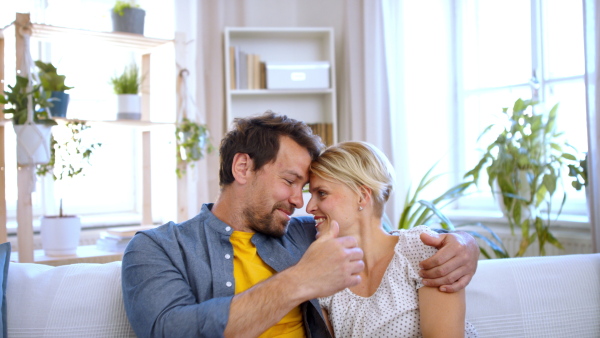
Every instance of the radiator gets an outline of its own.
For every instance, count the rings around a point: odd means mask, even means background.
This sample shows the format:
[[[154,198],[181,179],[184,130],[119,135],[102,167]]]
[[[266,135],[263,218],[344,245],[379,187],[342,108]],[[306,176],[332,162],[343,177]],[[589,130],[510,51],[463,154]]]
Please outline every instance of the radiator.
[[[564,250],[556,247],[548,243],[545,246],[546,255],[584,254],[593,252],[593,247],[590,234],[573,231],[552,231],[553,234],[563,246]],[[511,235],[510,229],[502,227],[503,228],[494,228],[493,230],[502,241],[506,249],[512,258],[518,252],[521,240],[520,231],[515,231],[515,236]],[[539,256],[539,245],[537,241],[530,245],[526,251],[524,256]],[[484,234],[478,227],[479,233]]]

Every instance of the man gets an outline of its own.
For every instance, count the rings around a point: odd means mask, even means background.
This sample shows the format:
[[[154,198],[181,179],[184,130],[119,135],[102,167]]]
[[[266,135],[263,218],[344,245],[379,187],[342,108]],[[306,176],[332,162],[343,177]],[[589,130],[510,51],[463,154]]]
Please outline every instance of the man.
[[[336,228],[315,240],[315,220],[305,217],[291,218],[293,211],[303,206],[302,189],[307,182],[309,165],[323,146],[304,123],[268,112],[260,116],[236,120],[234,128],[221,140],[220,193],[215,204],[204,204],[199,215],[180,224],[168,223],[155,229],[137,233],[124,253],[122,277],[124,302],[130,323],[138,336],[192,337],[245,336],[250,337],[284,335],[292,337],[330,337],[316,298],[329,295],[360,283],[359,272],[363,270],[362,252],[352,237],[337,237]],[[464,288],[474,273],[479,252],[473,239],[469,235],[449,234],[434,238],[425,238],[426,244],[433,244],[440,249],[436,255],[423,262],[423,275],[432,286],[443,286],[449,292]]]

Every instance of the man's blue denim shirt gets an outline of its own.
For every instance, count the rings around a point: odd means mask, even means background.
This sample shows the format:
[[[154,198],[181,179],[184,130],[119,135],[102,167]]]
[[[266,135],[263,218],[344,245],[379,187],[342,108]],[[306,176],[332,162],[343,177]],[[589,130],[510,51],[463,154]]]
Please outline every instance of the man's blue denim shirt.
[[[140,337],[221,337],[227,324],[231,301],[234,295],[235,285],[233,274],[233,249],[229,239],[233,229],[211,213],[212,204],[204,204],[198,216],[179,224],[171,222],[154,229],[137,233],[128,245],[123,257],[122,268],[122,283],[124,303],[128,318],[136,334]],[[256,233],[251,239],[263,261],[277,271],[281,271],[297,263],[310,244],[314,241],[316,232],[313,219],[309,216],[291,219],[286,235],[280,239]],[[330,337],[317,300],[314,299],[301,305],[307,337]]]

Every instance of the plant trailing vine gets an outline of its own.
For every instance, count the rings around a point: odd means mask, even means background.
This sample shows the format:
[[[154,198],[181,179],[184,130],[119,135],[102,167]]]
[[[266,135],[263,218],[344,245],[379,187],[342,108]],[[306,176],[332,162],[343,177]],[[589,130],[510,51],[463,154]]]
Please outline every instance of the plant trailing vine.
[[[68,177],[72,178],[78,175],[84,175],[85,162],[90,163],[90,158],[93,152],[103,144],[99,143],[84,143],[82,139],[82,135],[84,131],[90,128],[84,121],[74,120],[66,122],[65,128],[69,128],[69,132],[65,133],[66,137],[61,137],[57,140],[53,135],[51,139],[51,154],[49,164],[38,165],[36,173],[40,176],[43,176],[52,173],[54,180],[62,180]]]
[[[192,121],[185,117],[183,117],[181,122],[176,125],[176,153],[178,166],[176,170],[177,175],[180,179],[186,172],[187,165],[189,164],[193,167],[195,162],[203,158],[205,153],[211,153],[214,149],[210,141],[208,127],[204,124],[200,124]]]

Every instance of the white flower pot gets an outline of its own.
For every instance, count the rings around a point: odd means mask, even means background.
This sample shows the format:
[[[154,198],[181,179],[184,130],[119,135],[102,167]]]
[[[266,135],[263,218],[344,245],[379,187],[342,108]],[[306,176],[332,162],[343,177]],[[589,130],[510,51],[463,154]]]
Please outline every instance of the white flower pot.
[[[75,216],[45,216],[41,218],[41,230],[42,246],[46,256],[61,256],[74,255],[79,244],[81,228],[81,222],[79,217]]]
[[[118,97],[118,110],[117,119],[124,119],[139,120],[141,117],[141,97],[136,94],[119,94]]]
[[[50,158],[50,146],[51,126],[31,123],[33,124],[14,125],[14,129],[17,137],[17,162],[21,165],[26,165],[45,164],[49,162]]]

